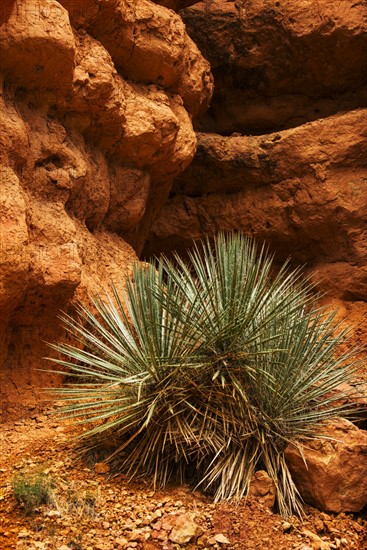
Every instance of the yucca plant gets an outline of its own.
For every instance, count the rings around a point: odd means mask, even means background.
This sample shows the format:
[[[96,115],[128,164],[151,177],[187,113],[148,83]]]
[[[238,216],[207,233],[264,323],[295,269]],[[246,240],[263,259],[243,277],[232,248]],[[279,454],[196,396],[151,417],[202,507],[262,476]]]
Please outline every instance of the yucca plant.
[[[92,299],[93,307],[77,305],[77,319],[64,314],[63,321],[76,342],[52,345],[64,358],[55,361],[66,368],[76,381],[56,390],[57,397],[65,400],[64,413],[90,426],[81,436],[88,446],[106,435],[119,443],[114,454],[120,457],[121,467],[133,477],[142,475],[151,477],[155,486],[163,486],[173,477],[193,480],[217,500],[246,497],[252,475],[259,468],[264,468],[276,483],[278,508],[283,515],[302,512],[302,503],[284,459],[284,451],[288,443],[321,435],[323,421],[351,412],[351,406],[340,404],[340,394],[333,397],[333,390],[342,382],[349,381],[354,371],[353,349],[338,354],[339,345],[346,340],[348,334],[334,323],[334,315],[314,306],[315,294],[311,284],[302,280],[300,271],[289,271],[286,264],[275,274],[272,257],[252,240],[240,234],[220,234],[212,245],[208,240],[195,247],[186,263],[177,256],[173,262],[163,258],[150,265],[136,264],[131,278]]]

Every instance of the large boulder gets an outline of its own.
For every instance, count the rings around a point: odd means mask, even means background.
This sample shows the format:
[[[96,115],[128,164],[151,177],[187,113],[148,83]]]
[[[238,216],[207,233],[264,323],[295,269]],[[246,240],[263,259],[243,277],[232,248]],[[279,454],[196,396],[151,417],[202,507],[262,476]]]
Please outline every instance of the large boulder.
[[[328,425],[323,431],[324,440],[318,439],[305,442],[302,446],[302,454],[295,445],[290,445],[285,452],[287,463],[293,478],[304,500],[308,503],[320,509],[336,512],[360,512],[367,504],[367,432],[358,428],[348,420],[340,418]]]

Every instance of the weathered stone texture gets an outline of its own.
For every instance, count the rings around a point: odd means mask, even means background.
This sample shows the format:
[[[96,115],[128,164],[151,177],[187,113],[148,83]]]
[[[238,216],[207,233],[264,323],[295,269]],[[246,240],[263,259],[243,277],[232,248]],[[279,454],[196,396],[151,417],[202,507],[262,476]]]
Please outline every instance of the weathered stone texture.
[[[279,2],[275,0],[205,0],[182,12],[188,31],[211,64],[215,80],[215,93],[210,111],[203,117],[198,126],[200,130],[227,134],[233,132],[260,134],[297,126],[309,121],[367,105],[367,4],[361,1],[344,0],[340,2],[299,0],[290,2]]]
[[[43,341],[52,341],[61,335],[57,319],[60,309],[67,309],[74,299],[107,287],[110,280],[119,278],[129,269],[144,241],[147,232],[169,194],[173,179],[191,162],[197,147],[191,119],[208,106],[213,87],[209,65],[186,32],[182,19],[171,10],[144,0],[91,0],[79,1],[14,0],[2,3],[0,36],[1,112],[0,122],[1,228],[0,304],[1,308],[0,341],[2,414],[17,413],[17,398],[22,395],[22,406],[34,405],[34,388],[51,382],[37,368],[46,367],[41,358],[49,353]]]
[[[330,296],[345,300],[367,301],[367,3],[344,0],[336,4],[329,2],[279,2],[264,0],[205,0],[181,12],[190,34],[211,63],[216,82],[211,108],[195,122],[198,132],[198,149],[194,161],[177,179],[160,216],[154,224],[145,247],[146,256],[159,251],[186,250],[193,241],[221,230],[240,230],[267,243],[281,262],[290,256],[293,264],[304,264]]]
[[[161,216],[153,225],[146,252],[161,250],[168,252],[173,246],[182,251],[206,233],[212,234],[219,230],[241,230],[269,244],[279,260],[284,260],[290,255],[294,263],[306,264],[325,289],[344,299],[367,300],[367,125],[367,110],[360,109],[306,124],[296,128],[262,136],[237,136],[227,137],[211,134],[198,134],[198,152],[192,164],[175,182],[171,197],[164,206]]]
[[[294,480],[301,494],[305,501],[323,510],[338,512],[359,512],[367,505],[367,432],[359,429],[347,420],[341,418],[327,425],[324,431],[325,440],[306,441],[302,447],[302,457],[295,446],[289,446],[286,452],[286,459]]]

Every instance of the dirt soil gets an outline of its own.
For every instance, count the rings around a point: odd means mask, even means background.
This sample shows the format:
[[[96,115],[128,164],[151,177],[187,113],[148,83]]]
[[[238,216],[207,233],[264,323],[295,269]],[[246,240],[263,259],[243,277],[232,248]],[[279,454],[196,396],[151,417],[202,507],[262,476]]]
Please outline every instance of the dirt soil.
[[[21,550],[109,550],[116,549],[167,550],[183,548],[192,549],[266,549],[325,550],[337,548],[361,550],[367,548],[367,514],[331,514],[308,508],[303,524],[298,518],[284,519],[256,500],[249,500],[238,505],[232,503],[214,504],[211,499],[185,486],[172,486],[163,491],[154,492],[145,482],[131,484],[121,475],[113,477],[109,472],[97,473],[101,467],[97,456],[90,460],[82,459],[70,437],[75,434],[75,428],[62,421],[50,409],[41,414],[36,412],[28,419],[1,424],[0,436],[0,549],[7,550],[13,548]],[[19,474],[30,476],[39,471],[52,483],[52,502],[41,506],[28,515],[15,500],[12,482]],[[178,544],[173,534],[172,525],[179,515],[184,524],[194,521],[199,527],[189,543]]]

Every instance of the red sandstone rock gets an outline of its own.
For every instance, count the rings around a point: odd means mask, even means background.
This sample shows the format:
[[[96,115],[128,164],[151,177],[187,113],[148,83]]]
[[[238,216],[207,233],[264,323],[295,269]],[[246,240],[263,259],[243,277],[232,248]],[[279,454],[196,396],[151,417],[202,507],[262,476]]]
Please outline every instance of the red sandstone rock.
[[[239,132],[253,134],[266,133],[303,124],[308,121],[367,105],[367,3],[344,0],[337,3],[326,0],[300,0],[289,2],[278,2],[274,0],[205,0],[181,12],[190,34],[212,66],[216,85],[211,109],[200,122],[199,130],[221,133]]]
[[[297,128],[263,136],[237,136],[227,137],[211,134],[198,134],[198,152],[192,164],[176,181],[169,201],[165,204],[160,217],[153,225],[146,252],[161,250],[167,252],[175,248],[182,251],[194,241],[219,230],[239,230],[267,242],[280,260],[284,260],[290,255],[295,263],[305,264],[325,289],[344,299],[367,300],[367,237],[365,223],[367,216],[366,184],[367,164],[367,139],[365,133],[367,118],[367,110],[360,109],[306,124]]]
[[[1,259],[0,270],[1,275],[0,284],[0,309],[4,317],[16,308],[21,300],[24,292],[24,281],[27,277],[29,263],[22,256],[23,248],[27,241],[28,237],[26,218],[26,212],[25,197],[20,185],[19,179],[10,168],[3,166],[0,172],[1,181],[0,208],[1,219],[6,221],[2,227],[1,236]]]
[[[0,64],[0,70],[3,74],[5,81],[11,81],[12,85],[22,86],[28,89],[50,89],[60,94],[65,94],[70,86],[74,69],[75,47],[74,38],[67,11],[55,0],[29,0],[25,1],[17,0],[9,11],[7,19],[0,29],[0,45],[1,49]]]
[[[199,536],[203,533],[203,529],[193,520],[192,514],[178,514],[176,515],[172,515],[165,518],[162,523],[162,528],[169,532],[168,539],[172,542],[181,545],[185,545]]]
[[[136,256],[127,241],[139,252],[170,193],[171,198],[151,234],[147,252],[186,247],[192,240],[221,229],[241,229],[268,242],[281,260],[291,254],[295,263],[305,262],[337,297],[366,300],[366,199],[366,111],[361,109],[262,137],[231,137],[199,135],[199,151],[194,163],[172,188],[172,179],[189,166],[197,146],[191,118],[206,110],[214,88],[209,66],[186,31],[181,19],[174,11],[194,3],[190,0],[157,0],[156,5],[146,0],[26,0],[3,0],[0,10],[1,75],[0,162],[2,173],[0,299],[1,310],[0,349],[3,413],[26,391],[33,407],[33,387],[48,384],[47,376],[36,370],[48,351],[43,341],[53,341],[61,335],[56,319],[59,309],[67,309],[75,298],[106,287],[107,281],[119,278]],[[287,127],[340,110],[345,111],[363,104],[366,53],[364,5],[346,0],[337,4],[321,1],[318,14],[303,2],[274,6],[268,2],[202,2],[185,12],[185,21],[210,58],[217,75],[217,99],[211,116],[199,123],[227,131],[248,129],[251,134],[276,125]],[[346,306],[357,319],[367,315],[362,301]],[[362,343],[366,336],[363,328],[355,333]]]
[[[74,25],[88,28],[109,52],[117,69],[122,76],[146,84],[154,84],[177,93],[183,98],[186,108],[194,116],[204,111],[209,105],[213,90],[213,83],[209,63],[202,57],[194,43],[188,36],[181,18],[171,10],[153,4],[148,0],[85,0],[76,4],[73,0],[61,0],[61,4],[69,10],[71,20]]]
[[[289,446],[286,451],[286,459],[293,478],[301,494],[305,501],[320,509],[338,512],[359,512],[367,503],[367,431],[361,430],[345,419],[339,419],[328,425],[323,431],[323,435],[330,439],[309,441],[302,446],[303,458],[295,446]]]
[[[259,469],[254,475],[251,480],[249,495],[255,497],[257,501],[271,508],[275,505],[276,491],[276,487],[274,482],[265,471]]]
[[[148,231],[170,191],[173,179],[192,161],[196,147],[196,138],[190,118],[207,107],[213,88],[209,66],[187,34],[181,18],[171,10],[144,0],[61,1],[18,0],[2,4],[0,37],[1,111],[0,165],[2,188],[0,200],[1,228],[0,302],[1,310],[0,343],[2,414],[16,413],[16,402],[21,394],[24,407],[35,402],[34,388],[51,384],[50,377],[35,369],[49,367],[41,359],[50,353],[45,343],[60,338],[61,330],[57,319],[60,309],[69,311],[75,298],[87,299],[87,294],[106,289],[110,281],[120,279],[137,256],[126,240],[141,248]]]

